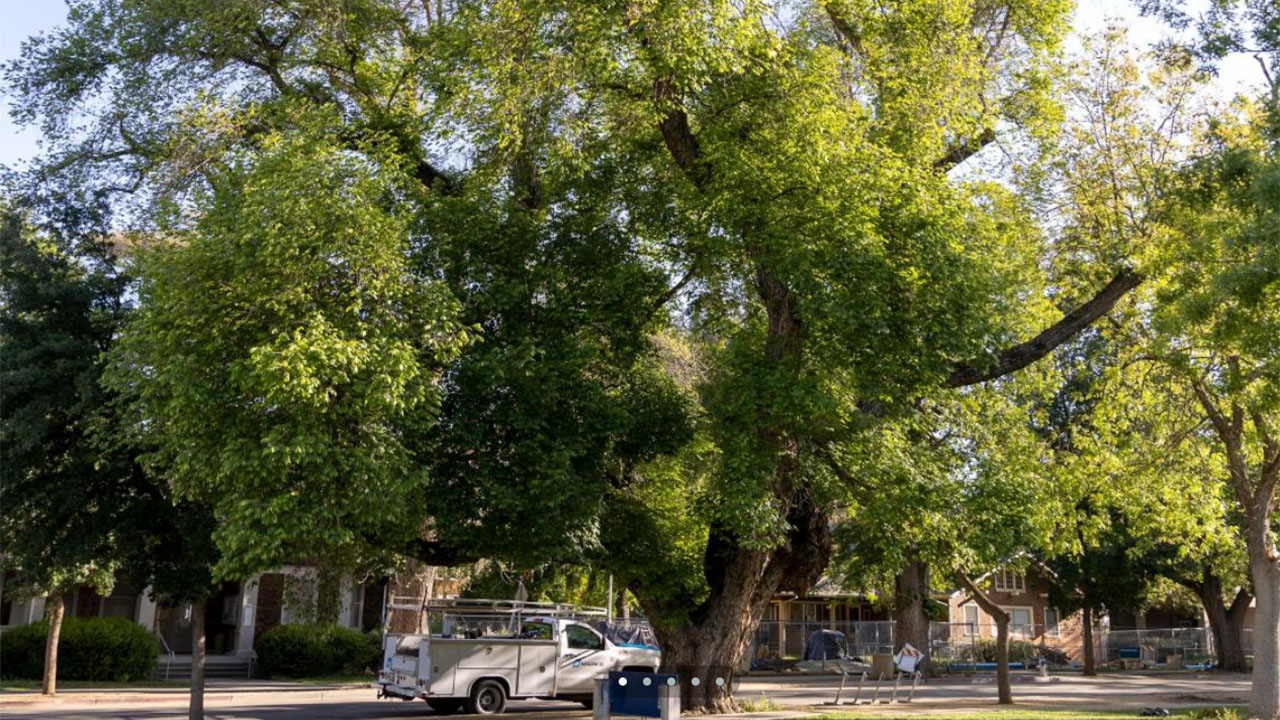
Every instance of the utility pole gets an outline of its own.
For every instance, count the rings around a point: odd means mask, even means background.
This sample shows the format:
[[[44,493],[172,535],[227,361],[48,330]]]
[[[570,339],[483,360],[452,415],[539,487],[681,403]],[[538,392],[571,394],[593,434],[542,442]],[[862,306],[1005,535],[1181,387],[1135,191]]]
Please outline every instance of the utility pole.
[[[614,616],[614,578],[612,573],[610,573],[608,581],[608,590],[607,613],[607,621],[611,623]]]

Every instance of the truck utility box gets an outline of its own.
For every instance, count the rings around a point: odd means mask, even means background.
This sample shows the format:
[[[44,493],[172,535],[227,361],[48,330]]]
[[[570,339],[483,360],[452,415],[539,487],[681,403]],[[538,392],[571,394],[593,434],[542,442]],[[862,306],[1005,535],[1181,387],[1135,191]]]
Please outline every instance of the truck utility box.
[[[656,672],[660,662],[660,653],[645,629],[630,625],[624,635],[629,642],[619,642],[603,621],[605,610],[598,608],[577,608],[556,604],[485,600],[446,600],[425,605],[428,627],[440,629],[436,633],[389,635],[384,639],[384,663],[378,679],[379,697],[422,698],[438,712],[453,712],[465,707],[469,712],[485,714],[504,711],[509,698],[561,698],[590,705],[596,678],[605,677],[610,670]]]

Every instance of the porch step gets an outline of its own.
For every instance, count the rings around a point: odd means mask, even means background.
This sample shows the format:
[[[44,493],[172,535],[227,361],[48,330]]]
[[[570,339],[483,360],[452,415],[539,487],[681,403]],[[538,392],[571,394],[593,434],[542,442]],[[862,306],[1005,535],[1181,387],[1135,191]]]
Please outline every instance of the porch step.
[[[245,679],[251,677],[251,659],[243,657],[211,656],[206,658],[204,671],[206,679],[221,678]],[[190,656],[179,656],[170,661],[165,657],[158,658],[155,676],[158,679],[185,680],[190,678],[192,665]]]

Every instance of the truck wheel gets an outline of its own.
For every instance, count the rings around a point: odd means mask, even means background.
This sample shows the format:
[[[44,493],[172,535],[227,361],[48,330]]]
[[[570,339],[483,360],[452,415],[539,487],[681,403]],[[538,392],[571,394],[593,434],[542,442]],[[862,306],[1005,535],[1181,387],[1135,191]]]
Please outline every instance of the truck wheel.
[[[497,714],[504,712],[507,698],[502,684],[495,680],[484,680],[476,684],[472,692],[468,709],[474,714]]]
[[[443,715],[456,714],[462,707],[464,701],[457,699],[451,699],[441,698],[439,699],[427,699],[426,701],[429,707],[435,712]]]

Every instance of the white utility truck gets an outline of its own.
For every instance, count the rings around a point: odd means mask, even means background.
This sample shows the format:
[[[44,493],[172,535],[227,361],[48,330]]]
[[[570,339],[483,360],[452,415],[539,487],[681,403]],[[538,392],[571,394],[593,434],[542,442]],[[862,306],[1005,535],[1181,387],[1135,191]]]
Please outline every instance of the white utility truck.
[[[591,705],[595,680],[614,670],[657,672],[661,656],[649,633],[637,633],[634,625],[617,635],[609,629],[604,608],[577,608],[565,605],[519,601],[458,599],[432,601],[422,607],[430,633],[420,634],[387,635],[384,640],[384,662],[378,679],[379,697],[422,698],[437,712],[452,713],[464,708],[471,713],[487,714],[504,712],[508,699],[559,698]]]

